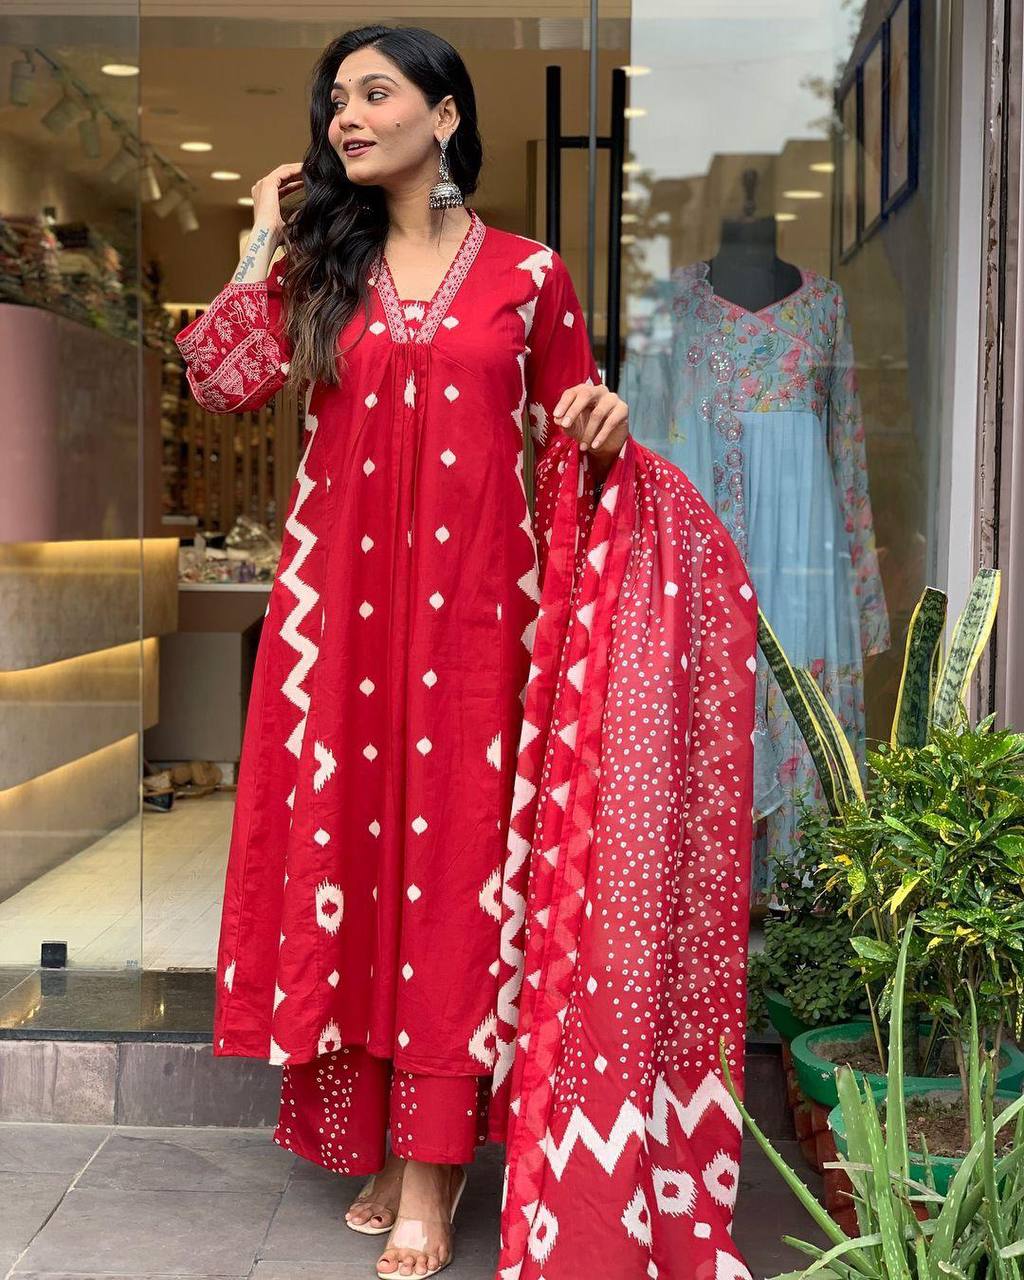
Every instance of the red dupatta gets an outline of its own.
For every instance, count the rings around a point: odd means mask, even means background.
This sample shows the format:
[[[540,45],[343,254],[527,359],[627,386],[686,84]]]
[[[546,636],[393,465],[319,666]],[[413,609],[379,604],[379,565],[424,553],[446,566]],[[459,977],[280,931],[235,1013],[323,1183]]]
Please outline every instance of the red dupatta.
[[[628,437],[595,507],[592,478],[575,443],[564,437],[551,445],[536,467],[536,521],[543,590],[526,693],[503,884],[501,960],[491,1137],[507,1142],[498,1280],[571,1280],[595,1274],[615,1280],[750,1280],[731,1235],[741,1142],[741,1119],[721,1081],[717,1044],[724,1035],[732,1074],[742,1089],[751,824],[756,602],[744,565],[721,523],[681,471]]]

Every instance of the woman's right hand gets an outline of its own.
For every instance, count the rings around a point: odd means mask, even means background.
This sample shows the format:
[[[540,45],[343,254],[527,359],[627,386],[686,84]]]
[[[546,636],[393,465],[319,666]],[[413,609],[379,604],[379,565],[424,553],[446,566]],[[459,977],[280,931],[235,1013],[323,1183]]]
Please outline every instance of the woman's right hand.
[[[258,180],[251,190],[253,202],[253,226],[266,227],[279,236],[283,231],[284,221],[281,210],[281,200],[303,187],[302,162],[280,165]]]

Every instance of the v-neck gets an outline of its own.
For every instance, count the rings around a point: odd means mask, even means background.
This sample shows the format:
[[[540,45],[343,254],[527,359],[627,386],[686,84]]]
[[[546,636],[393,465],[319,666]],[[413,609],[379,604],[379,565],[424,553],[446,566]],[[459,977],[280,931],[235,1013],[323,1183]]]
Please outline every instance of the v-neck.
[[[486,227],[474,210],[469,209],[470,223],[450,264],[435,292],[429,300],[400,299],[385,255],[380,251],[371,276],[381,299],[393,342],[428,343],[444,319],[483,241]],[[425,307],[422,324],[411,332],[406,325],[403,307],[405,302],[418,302]]]
[[[796,297],[804,290],[810,278],[810,274],[803,266],[798,266],[801,276],[801,282],[795,289],[757,310],[751,310],[738,303],[719,294],[711,288],[712,296],[719,302],[729,307],[734,308],[746,315],[758,319],[762,319],[771,311]]]

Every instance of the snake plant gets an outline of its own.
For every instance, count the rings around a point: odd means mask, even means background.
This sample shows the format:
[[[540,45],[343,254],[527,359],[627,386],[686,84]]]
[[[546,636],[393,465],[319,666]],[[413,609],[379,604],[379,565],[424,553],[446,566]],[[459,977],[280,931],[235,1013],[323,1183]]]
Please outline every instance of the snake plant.
[[[984,568],[976,575],[964,609],[955,626],[947,655],[942,654],[942,632],[946,620],[947,596],[931,586],[924,590],[914,611],[907,634],[902,672],[890,737],[892,746],[924,746],[930,739],[933,727],[950,728],[961,710],[967,685],[989,638],[997,610],[1000,587],[1000,570]],[[842,726],[810,672],[792,666],[768,621],[759,609],[758,642],[810,751],[830,812],[837,816],[848,801],[865,799],[858,764]]]

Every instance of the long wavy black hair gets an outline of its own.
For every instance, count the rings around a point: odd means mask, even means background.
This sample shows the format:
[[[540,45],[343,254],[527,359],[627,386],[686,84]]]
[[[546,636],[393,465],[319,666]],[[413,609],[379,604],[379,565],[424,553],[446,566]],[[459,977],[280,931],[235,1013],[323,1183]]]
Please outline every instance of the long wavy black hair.
[[[431,109],[451,93],[461,118],[449,142],[446,155],[452,178],[467,197],[476,190],[483,158],[474,90],[462,57],[451,44],[426,28],[367,25],[341,35],[324,49],[313,71],[310,106],[310,142],[303,159],[304,199],[285,215],[284,244],[288,257],[284,298],[286,331],[293,350],[288,380],[297,386],[319,381],[336,384],[340,382],[338,335],[359,307],[369,316],[368,273],[377,254],[383,250],[389,226],[384,190],[377,186],[355,184],[348,179],[341,159],[327,138],[332,115],[331,92],[341,60],[366,45],[379,49],[422,93]]]

